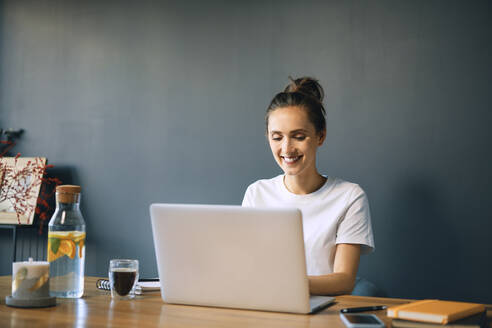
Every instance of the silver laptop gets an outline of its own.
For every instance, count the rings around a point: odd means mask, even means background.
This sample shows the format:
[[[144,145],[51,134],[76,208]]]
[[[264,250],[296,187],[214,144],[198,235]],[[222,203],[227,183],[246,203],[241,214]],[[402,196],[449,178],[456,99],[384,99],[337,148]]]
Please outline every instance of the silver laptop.
[[[205,205],[152,204],[150,210],[154,242],[162,297],[165,302],[171,303],[285,312],[298,313],[311,313],[321,309],[334,301],[334,297],[314,296],[310,298],[305,259],[301,212],[296,209],[262,209],[237,206]]]

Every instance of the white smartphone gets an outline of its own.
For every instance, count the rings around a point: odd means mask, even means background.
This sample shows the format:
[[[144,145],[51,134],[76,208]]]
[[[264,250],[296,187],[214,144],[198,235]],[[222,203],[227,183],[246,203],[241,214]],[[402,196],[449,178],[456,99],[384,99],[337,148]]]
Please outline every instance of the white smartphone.
[[[340,313],[341,320],[342,320],[346,327],[353,328],[381,328],[385,327],[384,323],[374,314],[353,314],[347,313],[349,314]]]

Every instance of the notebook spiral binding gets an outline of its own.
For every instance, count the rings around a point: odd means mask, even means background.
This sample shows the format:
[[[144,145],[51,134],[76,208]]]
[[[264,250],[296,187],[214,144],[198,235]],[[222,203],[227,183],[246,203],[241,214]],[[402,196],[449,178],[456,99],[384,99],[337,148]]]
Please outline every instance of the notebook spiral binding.
[[[110,284],[109,280],[105,279],[100,279],[96,281],[96,286],[98,289],[107,290],[111,290]]]

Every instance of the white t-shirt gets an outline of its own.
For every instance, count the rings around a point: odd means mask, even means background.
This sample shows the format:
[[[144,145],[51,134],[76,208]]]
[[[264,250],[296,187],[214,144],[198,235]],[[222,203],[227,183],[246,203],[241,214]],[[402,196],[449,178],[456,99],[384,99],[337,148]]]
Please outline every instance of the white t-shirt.
[[[292,207],[300,209],[302,213],[305,248],[308,275],[322,275],[332,273],[333,269],[336,244],[344,243],[361,244],[361,253],[365,254],[374,250],[374,241],[371,223],[369,205],[366,195],[359,185],[336,178],[327,177],[325,184],[318,190],[312,193],[304,195],[297,195],[287,190],[283,182],[284,174],[271,179],[258,180],[247,188],[242,205],[249,207]]]

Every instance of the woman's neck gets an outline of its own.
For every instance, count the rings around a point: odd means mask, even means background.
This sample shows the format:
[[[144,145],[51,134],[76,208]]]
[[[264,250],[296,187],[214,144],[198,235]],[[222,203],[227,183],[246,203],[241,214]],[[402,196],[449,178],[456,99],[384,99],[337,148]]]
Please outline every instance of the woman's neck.
[[[300,195],[309,194],[316,191],[322,187],[326,183],[326,178],[322,176],[316,171],[315,172],[305,176],[301,175],[294,175],[296,176],[286,175],[284,177],[284,184],[287,189],[292,193]]]

